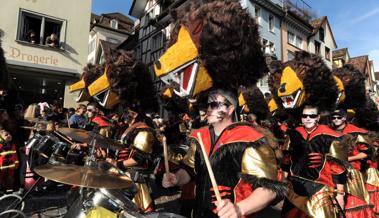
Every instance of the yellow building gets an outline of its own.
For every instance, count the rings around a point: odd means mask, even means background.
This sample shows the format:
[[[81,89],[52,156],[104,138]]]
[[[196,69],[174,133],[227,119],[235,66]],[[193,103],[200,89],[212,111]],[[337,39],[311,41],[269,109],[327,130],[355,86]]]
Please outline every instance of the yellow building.
[[[10,75],[13,85],[17,86],[21,98],[25,104],[41,101],[46,101],[53,104],[53,100],[69,108],[74,105],[73,96],[67,93],[68,85],[77,80],[79,77],[83,67],[87,63],[88,47],[88,32],[90,27],[91,7],[91,0],[6,0],[2,0],[0,10],[1,17],[0,22],[0,29],[4,30],[4,35],[2,39],[2,46],[5,52],[5,57],[7,61]]]

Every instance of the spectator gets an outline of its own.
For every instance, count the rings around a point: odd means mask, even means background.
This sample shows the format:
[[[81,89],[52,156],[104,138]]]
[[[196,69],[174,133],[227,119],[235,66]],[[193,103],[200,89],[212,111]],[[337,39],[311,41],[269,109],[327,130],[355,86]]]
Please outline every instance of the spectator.
[[[33,44],[36,44],[37,42],[37,36],[34,30],[29,30],[27,34],[27,38],[26,36],[27,41]]]
[[[58,47],[58,38],[56,34],[54,33],[51,34],[51,35],[46,38],[45,44],[49,46],[50,47]]]
[[[86,119],[84,115],[86,111],[86,105],[80,103],[76,110],[75,114],[72,115],[69,119],[68,124],[70,128],[82,128],[84,127],[86,123]]]
[[[16,146],[13,142],[12,140],[12,136],[8,131],[4,129],[0,126],[0,189],[3,191],[8,192],[13,191],[14,187],[14,174],[16,168],[17,170],[19,163],[18,157],[17,155]]]
[[[70,118],[74,113],[75,115],[76,110],[74,108],[70,107],[69,109],[68,107],[68,114]]]

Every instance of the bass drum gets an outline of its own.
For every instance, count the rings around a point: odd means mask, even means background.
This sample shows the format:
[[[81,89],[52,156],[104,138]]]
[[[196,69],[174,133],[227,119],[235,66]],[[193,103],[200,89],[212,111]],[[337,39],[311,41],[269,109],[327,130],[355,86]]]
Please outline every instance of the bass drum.
[[[152,212],[154,213],[145,214],[146,217],[151,218],[187,218],[185,217],[177,214],[165,212]]]

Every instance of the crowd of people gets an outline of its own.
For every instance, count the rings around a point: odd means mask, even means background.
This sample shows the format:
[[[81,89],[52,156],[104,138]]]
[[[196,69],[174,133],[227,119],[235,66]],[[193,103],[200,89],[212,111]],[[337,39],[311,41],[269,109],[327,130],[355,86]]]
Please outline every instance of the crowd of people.
[[[281,217],[290,218],[306,217],[329,218],[373,218],[379,216],[379,177],[378,164],[379,128],[378,109],[366,93],[364,75],[360,76],[355,68],[348,64],[337,70],[330,70],[319,56],[302,51],[295,53],[294,59],[285,63],[273,61],[267,65],[259,41],[258,26],[253,18],[243,9],[238,1],[192,1],[176,15],[177,22],[172,32],[166,52],[153,65],[155,76],[162,80],[162,90],[156,91],[146,66],[137,60],[132,51],[116,50],[111,52],[103,64],[86,66],[79,82],[70,86],[70,90],[79,92],[77,108],[64,109],[58,105],[45,102],[30,105],[24,110],[13,106],[1,109],[0,148],[0,188],[5,193],[22,192],[26,186],[23,182],[29,159],[25,148],[36,135],[53,135],[58,132],[58,140],[69,141],[69,150],[81,154],[74,164],[82,166],[88,156],[95,155],[97,163],[106,163],[121,173],[127,173],[137,188],[131,198],[140,213],[148,214],[157,210],[158,203],[164,199],[177,202],[180,207],[159,209],[174,212],[186,217],[212,218],[260,217],[259,212],[282,201]],[[93,144],[59,134],[60,128],[68,128],[73,135],[77,132],[99,136],[108,139],[107,146]],[[263,95],[255,84],[268,73],[270,92]],[[174,189],[180,193],[180,198],[157,198],[163,193]],[[95,206],[91,209],[106,217],[106,213]],[[61,164],[72,164],[65,155]],[[81,201],[85,196],[79,198],[72,193],[72,200]],[[114,216],[122,216],[111,210]]]

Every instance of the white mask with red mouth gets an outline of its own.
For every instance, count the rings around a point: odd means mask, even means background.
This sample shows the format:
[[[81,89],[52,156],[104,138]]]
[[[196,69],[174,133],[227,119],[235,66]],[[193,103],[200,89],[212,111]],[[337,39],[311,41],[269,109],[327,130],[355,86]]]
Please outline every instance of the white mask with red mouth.
[[[209,96],[207,104],[208,105],[206,114],[207,118],[208,124],[213,124],[221,122],[231,117],[229,108],[231,105],[223,96],[218,94],[214,94]]]
[[[311,129],[315,127],[318,123],[320,118],[317,108],[304,108],[301,119],[303,126],[307,129]]]

